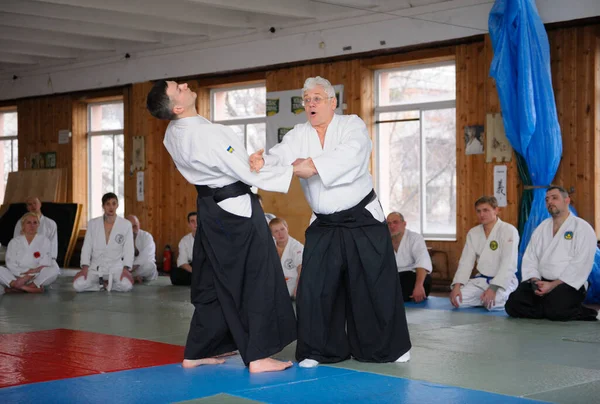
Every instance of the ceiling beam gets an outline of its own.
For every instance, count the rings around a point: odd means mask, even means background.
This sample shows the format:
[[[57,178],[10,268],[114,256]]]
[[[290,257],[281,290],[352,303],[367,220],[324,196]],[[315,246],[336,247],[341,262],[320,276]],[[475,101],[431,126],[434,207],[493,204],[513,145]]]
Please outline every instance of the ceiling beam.
[[[49,58],[74,58],[78,57],[80,52],[69,48],[59,46],[36,44],[12,40],[0,39],[0,49],[9,49],[10,54],[15,54],[46,57]]]
[[[31,56],[25,55],[21,55],[5,52],[0,52],[0,63],[20,64],[23,65],[33,65],[39,63],[38,59]]]
[[[0,12],[0,25],[47,30],[48,31],[59,32],[77,35],[85,35],[104,38],[110,38],[140,42],[155,43],[160,42],[161,38],[161,34],[145,31],[143,31],[97,23],[88,23],[82,22],[23,15],[17,14],[4,13]]]
[[[95,23],[101,22],[105,24],[135,29],[184,35],[191,35],[196,36],[209,34],[209,27],[190,23],[168,20],[163,18],[118,12],[108,11],[46,3],[42,3],[28,0],[2,0],[0,3],[0,12],[5,12],[18,14]]]
[[[232,10],[226,10],[187,3],[177,0],[166,1],[162,0],[42,0],[35,0],[35,2],[57,4],[101,10],[112,11],[135,14],[158,17],[162,20],[173,20],[201,24],[206,24],[229,27],[246,28],[255,28],[260,26],[261,21],[254,19],[244,12]]]
[[[286,17],[300,18],[304,19],[309,18],[315,18],[315,7],[310,2],[294,0],[185,0],[191,3],[206,5],[234,10]]]
[[[100,51],[116,51],[115,40],[73,35],[63,33],[53,32],[42,30],[17,27],[0,26],[0,39],[13,40],[36,44],[53,45],[85,50]]]

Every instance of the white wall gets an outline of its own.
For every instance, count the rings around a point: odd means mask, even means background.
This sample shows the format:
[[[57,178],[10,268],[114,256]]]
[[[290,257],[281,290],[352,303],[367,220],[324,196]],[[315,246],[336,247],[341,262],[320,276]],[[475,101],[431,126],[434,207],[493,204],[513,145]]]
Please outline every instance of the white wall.
[[[491,2],[447,11],[438,11],[409,18],[378,14],[331,23],[278,30],[275,34],[257,34],[151,51],[135,53],[128,59],[113,56],[74,64],[30,70],[14,81],[10,74],[0,78],[0,100],[11,99],[55,93],[60,93],[113,86],[157,79],[237,70],[290,62],[308,60],[389,48],[393,48],[472,36],[487,32],[487,18],[492,6]],[[600,0],[537,0],[538,10],[545,23],[564,21],[600,15]],[[346,46],[352,46],[351,51],[343,51]],[[324,49],[319,46],[320,42],[326,43]],[[463,0],[464,5],[469,5],[470,0]],[[380,41],[385,41],[385,46],[380,45]]]

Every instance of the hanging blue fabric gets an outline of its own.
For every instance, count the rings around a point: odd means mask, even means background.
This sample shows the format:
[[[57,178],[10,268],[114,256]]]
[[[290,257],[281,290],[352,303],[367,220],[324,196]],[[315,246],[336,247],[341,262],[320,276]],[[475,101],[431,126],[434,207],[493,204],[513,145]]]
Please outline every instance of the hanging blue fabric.
[[[524,158],[532,181],[532,185],[540,187],[533,190],[533,199],[528,219],[524,227],[519,249],[519,269],[523,255],[534,229],[545,219],[549,217],[545,204],[545,187],[549,185],[555,177],[562,154],[562,139],[557,114],[551,76],[549,43],[545,28],[533,0],[496,0],[489,16],[489,30],[494,50],[494,56],[489,74],[495,79],[502,111],[506,135],[514,150]],[[597,270],[596,288],[600,289],[600,275]],[[596,262],[600,268],[600,254],[596,254]],[[600,299],[600,291],[595,298]]]

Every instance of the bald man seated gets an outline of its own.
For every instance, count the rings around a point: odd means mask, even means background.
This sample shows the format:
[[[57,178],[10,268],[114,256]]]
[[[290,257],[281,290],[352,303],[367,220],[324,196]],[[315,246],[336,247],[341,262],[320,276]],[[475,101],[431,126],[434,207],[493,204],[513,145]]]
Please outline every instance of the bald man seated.
[[[158,276],[156,261],[156,246],[152,235],[148,232],[141,229],[139,219],[134,215],[128,215],[127,218],[132,225],[132,229],[134,241],[134,259],[131,273],[134,279],[135,283],[139,283],[148,282],[156,279]]]
[[[432,285],[432,279],[430,274],[432,271],[432,262],[423,236],[406,228],[407,223],[401,213],[397,212],[392,212],[387,217],[388,226],[392,240],[400,282],[402,289],[403,298],[405,302],[412,301],[419,303],[423,301],[429,296]]]
[[[27,207],[27,211],[34,213],[37,215],[39,222],[39,226],[37,230],[37,234],[45,236],[50,241],[51,253],[51,258],[56,260],[57,256],[58,246],[57,225],[55,221],[41,214],[41,210],[42,204],[38,197],[30,196],[25,201]],[[23,235],[21,221],[17,221],[15,226],[13,239]]]

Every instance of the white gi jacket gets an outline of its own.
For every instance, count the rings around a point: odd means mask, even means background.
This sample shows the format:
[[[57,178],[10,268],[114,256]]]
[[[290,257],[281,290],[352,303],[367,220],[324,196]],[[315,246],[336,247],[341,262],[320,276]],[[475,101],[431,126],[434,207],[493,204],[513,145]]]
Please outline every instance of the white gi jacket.
[[[56,259],[57,257],[58,242],[57,231],[57,226],[55,221],[43,215],[39,219],[40,224],[37,232],[39,235],[43,235],[48,238],[51,244],[51,250],[52,258]],[[22,228],[20,219],[16,224],[13,237],[15,238],[21,235]]]
[[[432,270],[432,262],[424,239],[421,234],[405,229],[405,231],[395,256],[398,270],[400,272],[410,271],[415,272],[417,268],[422,268],[431,274]]]
[[[281,257],[281,263],[289,294],[292,295],[297,283],[298,275],[298,266],[302,264],[302,257],[304,246],[297,240],[290,236],[286,246]]]
[[[150,262],[155,264],[156,260],[156,247],[152,235],[148,232],[140,229],[136,238],[134,243],[135,247],[139,252],[138,256],[134,258],[133,265],[143,265]]]
[[[8,245],[5,259],[6,261],[6,266],[15,277],[18,277],[29,270],[43,265],[48,267],[57,265],[53,259],[51,251],[52,249],[50,240],[42,234],[37,234],[29,245],[25,236],[21,235],[11,240]]]
[[[592,227],[584,220],[569,213],[569,216],[561,226],[557,233],[553,236],[553,218],[546,219],[536,228],[526,249],[522,262],[522,281],[526,281],[532,278],[555,280],[560,280],[577,290],[583,286],[587,287],[587,280],[592,269],[596,248],[596,236]]]
[[[319,174],[307,179],[299,179],[307,200],[314,213],[329,214],[345,210],[355,206],[373,189],[372,177],[369,171],[369,162],[372,145],[365,123],[357,115],[334,115],[327,129],[323,148],[321,144],[317,132],[309,122],[297,125],[283,137],[282,142],[272,148],[264,156],[265,165],[263,169],[290,165],[298,158],[311,158]],[[366,206],[376,219],[381,221],[385,219],[379,200],[377,198]]]
[[[192,264],[193,256],[194,234],[189,233],[183,237],[179,242],[178,249],[177,266],[180,267],[185,264]]]
[[[240,181],[248,185],[257,187],[269,191],[287,193],[290,185],[293,173],[293,168],[290,164],[283,167],[265,167],[258,173],[250,172],[249,157],[243,143],[231,128],[222,125],[214,124],[200,116],[172,120],[168,125],[163,143],[170,154],[177,168],[187,181],[195,185],[203,185],[215,188],[222,187]],[[243,195],[235,198],[230,198],[218,203],[220,207],[229,212],[241,216],[250,217],[252,212],[250,195]]]
[[[487,238],[482,224],[473,228],[468,232],[466,241],[452,285],[459,283],[466,285],[471,275],[474,264],[477,263],[476,268],[479,273],[487,277],[493,277],[488,284],[497,286],[506,290],[515,281],[517,269],[519,237],[517,229],[510,224],[502,221],[498,218],[492,230]]]
[[[124,266],[131,268],[133,266],[134,254],[133,236],[131,223],[127,220],[121,217],[117,217],[110,234],[108,244],[106,241],[104,227],[104,218],[102,216],[88,221],[87,229],[81,253],[81,267],[88,266],[90,271],[97,271],[100,276],[112,274],[114,276],[120,275]]]

